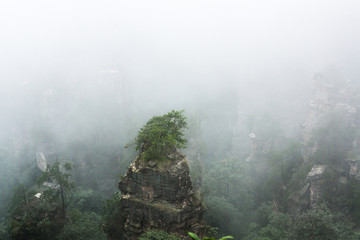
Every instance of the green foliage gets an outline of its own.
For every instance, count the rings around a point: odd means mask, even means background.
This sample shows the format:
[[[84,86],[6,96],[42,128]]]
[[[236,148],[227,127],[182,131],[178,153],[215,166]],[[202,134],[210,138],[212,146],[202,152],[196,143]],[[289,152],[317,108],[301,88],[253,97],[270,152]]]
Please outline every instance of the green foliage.
[[[120,213],[121,207],[121,202],[120,204],[121,197],[121,193],[119,192],[115,192],[110,199],[107,200],[105,205],[103,209],[103,216],[106,220],[106,218],[110,218],[112,217],[114,213]]]
[[[0,239],[3,240],[10,240],[11,238],[10,233],[9,235],[7,220],[5,219],[0,219]]]
[[[320,123],[320,127],[313,131],[314,135],[313,140],[317,142],[318,146],[318,150],[311,158],[316,162],[314,163],[325,164],[339,165],[347,156],[347,154],[353,147],[352,143],[355,138],[357,130],[353,128],[346,117],[346,113],[339,111],[332,111],[322,118]]]
[[[255,222],[250,223],[249,235],[244,239],[249,240],[258,239],[256,240],[274,239],[285,240],[289,239],[288,236],[290,224],[288,215],[281,213],[274,213],[271,207],[270,203],[268,204],[263,204],[256,210],[255,215]]]
[[[50,181],[54,183],[53,187],[45,187],[40,198],[34,197],[34,193],[28,193],[22,184],[14,190],[13,207],[11,213],[14,217],[9,220],[9,231],[13,239],[30,239],[49,240],[56,239],[63,240],[70,239],[79,240],[83,239],[96,240],[105,240],[106,236],[101,227],[101,216],[94,212],[86,212],[90,208],[88,200],[94,195],[92,190],[77,189],[79,190],[72,194],[68,194],[68,206],[72,207],[66,216],[63,215],[62,201],[59,201],[59,196],[61,196],[61,189],[68,192],[74,186],[70,179],[70,175],[68,172],[72,167],[68,164],[61,164],[57,162],[53,165],[49,166],[47,170],[39,180],[39,184],[45,181]],[[100,200],[96,195],[94,201]],[[81,213],[80,209],[85,211]]]
[[[123,214],[122,210],[121,201],[120,203],[121,196],[120,192],[117,192],[113,194],[111,198],[107,200],[103,209],[102,223],[102,227],[105,232],[113,239],[122,239],[122,235],[123,235],[121,226],[123,226],[124,222],[123,221]]]
[[[11,236],[15,239],[52,239],[58,234],[62,227],[66,223],[65,212],[65,203],[64,192],[73,188],[73,184],[70,180],[70,175],[67,171],[71,170],[70,164],[66,163],[62,165],[58,161],[51,166],[48,167],[47,171],[43,173],[39,180],[38,184],[48,181],[54,183],[54,187],[48,187],[44,188],[40,198],[34,196],[35,192],[29,191],[22,185],[20,185],[14,189],[14,193],[11,204],[10,213],[13,217],[9,222],[9,229]],[[59,201],[59,196],[61,196],[61,201]]]
[[[16,171],[17,169],[13,165],[17,162],[15,161],[14,161],[13,157],[10,153],[10,145],[7,149],[5,146],[0,145],[0,181],[2,185],[0,193],[0,203],[1,201],[0,210],[0,218],[1,218],[5,215],[8,210],[7,208],[10,203],[14,185],[16,181],[15,180],[16,175],[17,177]]]
[[[314,164],[310,159],[308,162],[304,162],[301,166],[297,168],[295,172],[292,176],[287,186],[288,186],[288,190],[287,192],[291,194],[294,191],[299,191],[299,187],[300,188],[305,184],[307,177],[307,176]]]
[[[287,200],[287,194],[286,190],[289,186],[290,179],[294,176],[294,174],[303,161],[303,157],[301,152],[302,148],[300,144],[296,142],[289,141],[281,150],[275,150],[271,151],[268,155],[269,159],[269,168],[266,174],[261,187],[261,197],[260,202],[263,202],[276,200],[280,205],[284,205]]]
[[[293,239],[300,240],[304,240],[317,239],[321,240],[323,239],[330,240],[335,239],[333,240],[338,240],[339,238],[334,222],[334,216],[331,212],[326,206],[327,205],[321,204],[323,205],[316,206],[300,215],[296,217],[292,229],[293,234]]]
[[[251,225],[249,233],[245,240],[261,240],[265,239],[278,240],[288,240],[292,239],[297,240],[311,240],[315,239],[320,240],[329,240],[333,239],[340,240],[352,240],[359,239],[359,233],[352,230],[352,224],[347,221],[343,216],[334,214],[325,204],[320,204],[314,206],[310,209],[298,215],[293,216],[283,213],[277,213],[273,211],[269,212],[271,209],[270,205],[263,205],[257,210],[257,214],[265,213],[266,216],[262,217],[256,217],[255,221]]]
[[[71,181],[71,175],[68,171],[72,169],[71,163],[65,163],[61,164],[58,160],[52,165],[48,165],[46,170],[40,178],[39,177],[38,183],[39,185],[45,182],[48,182],[58,184],[58,187],[51,187],[45,190],[43,196],[50,199],[50,201],[58,199],[60,195],[62,207],[62,212],[65,217],[65,193],[70,190],[74,188],[74,182]]]
[[[95,192],[91,189],[84,189],[80,187],[78,187],[75,189],[77,190],[72,192],[69,198],[68,207],[69,208],[76,208],[82,210],[84,210],[86,207],[86,200]]]
[[[217,227],[212,226],[210,225],[206,225],[206,235],[212,236],[216,238],[217,238],[219,234],[218,232],[219,228]]]
[[[98,214],[102,214],[103,208],[105,204],[106,198],[102,192],[95,191],[92,189],[88,189],[90,188],[85,189],[77,186],[76,190],[71,192],[68,199],[68,204],[67,204],[69,208],[76,208],[82,211],[87,212],[94,212]]]
[[[272,214],[270,219],[269,224],[262,229],[260,231],[260,236],[265,239],[267,238],[272,239],[279,239],[283,240],[290,239],[286,236],[288,235],[289,219],[287,214],[279,213],[275,214]]]
[[[47,199],[38,199],[34,197],[30,197],[27,203],[22,203],[18,205],[9,221],[9,231],[13,239],[36,239],[43,240],[54,239],[54,236],[56,236],[66,221],[62,216],[61,212],[57,203],[47,201]]]
[[[255,212],[255,220],[256,224],[260,227],[264,227],[268,225],[272,217],[273,212],[271,207],[271,203],[265,204],[264,202]]]
[[[88,212],[82,213],[76,209],[72,209],[69,213],[71,220],[63,228],[58,236],[58,240],[105,240],[107,239],[105,234],[100,227],[101,223],[101,217],[93,212]]]
[[[195,233],[189,232],[189,234],[188,232],[189,236],[195,240],[201,240]]]
[[[201,240],[195,233],[189,232],[188,233],[189,235],[192,239],[197,240]],[[218,240],[234,239],[234,237],[230,236],[225,236],[223,237],[222,237]],[[202,240],[216,240],[216,238],[212,237],[204,237]]]
[[[183,115],[183,111],[176,111],[172,110],[172,111],[162,116],[156,116],[150,119],[140,130],[135,140],[136,148],[139,151],[141,159],[146,161],[153,160],[159,161],[163,160],[168,159],[168,155],[172,153],[176,148],[185,148],[187,141],[184,137],[183,131],[187,126],[186,117]]]
[[[207,199],[206,204],[208,208],[208,212],[206,214],[206,218],[208,223],[212,225],[217,226],[221,232],[229,233],[233,235],[240,235],[244,233],[246,225],[245,226],[245,221],[243,213],[238,210],[231,202],[222,197],[211,197]]]
[[[14,217],[9,220],[9,231],[13,239],[31,239],[48,240],[56,239],[63,240],[70,239],[79,240],[83,239],[96,240],[106,239],[106,235],[101,228],[101,216],[94,212],[87,212],[90,206],[87,206],[89,198],[94,195],[93,191],[88,189],[87,190],[81,189],[72,194],[68,194],[68,206],[73,207],[64,218],[62,208],[62,201],[59,201],[59,196],[61,196],[61,185],[63,191],[73,189],[73,184],[70,179],[70,175],[68,172],[72,167],[68,164],[61,164],[57,162],[53,165],[49,166],[47,170],[39,180],[39,184],[45,181],[50,181],[54,183],[53,187],[45,187],[40,198],[34,197],[34,193],[31,194],[27,192],[23,185],[16,188],[14,192],[13,202],[14,207],[11,213]],[[100,200],[96,195],[94,201]],[[81,213],[80,209],[85,211]]]
[[[18,209],[18,208],[20,205],[24,205],[28,203],[28,197],[29,199],[28,193],[25,188],[23,184],[19,184],[18,186],[14,188],[13,195],[10,204],[9,208],[9,212],[12,214],[15,214]]]
[[[249,177],[250,173],[248,166],[239,164],[239,161],[235,159],[225,159],[215,163],[210,170],[205,172],[203,183],[203,187],[205,191],[204,196],[204,201],[208,209],[205,215],[207,221],[210,225],[218,227],[220,233],[225,233],[230,234],[238,238],[245,235],[248,228],[249,220],[253,214],[254,200],[254,191],[252,179]]]
[[[340,207],[343,212],[356,224],[359,225],[360,223],[360,183],[357,179],[351,178],[345,183],[347,184],[340,184],[337,192],[335,196],[334,194],[331,199],[333,204]]]
[[[123,151],[119,146],[123,144],[119,139],[115,139],[109,136],[109,134],[104,132],[100,133],[97,132],[88,137],[91,139],[84,139],[63,143],[67,144],[60,150],[63,154],[62,159],[69,159],[73,163],[74,169],[72,170],[73,178],[77,186],[87,189],[92,189],[97,192],[100,192],[109,197],[116,189],[116,184],[110,184],[122,168],[126,170],[130,162],[135,158],[136,154],[135,148],[133,151]],[[124,153],[130,155],[131,161],[128,160],[128,158],[123,156]],[[122,133],[117,133],[120,134],[126,134]]]
[[[170,234],[161,230],[151,230],[141,235],[138,240],[181,240],[181,238],[175,235],[171,234]]]
[[[286,204],[290,194],[302,187],[305,183],[306,177],[314,163],[312,158],[304,164],[302,154],[302,146],[295,142],[290,142],[281,148],[270,152],[262,163],[244,163],[230,159],[214,162],[204,176],[203,185],[205,192],[205,202],[208,208],[206,215],[207,222],[213,226],[218,226],[221,233],[228,233],[239,238],[249,240],[255,240],[324,239],[359,239],[359,234],[352,230],[352,224],[346,219],[333,213],[325,206],[316,206],[308,211],[295,216],[286,214]],[[348,209],[349,216],[356,221],[359,207],[360,186],[359,182],[349,180],[347,184],[340,186],[337,182],[339,177],[337,173],[331,169],[327,169],[324,174],[323,190],[327,193],[333,192],[334,188],[339,187],[339,201],[333,195],[328,195],[333,197],[331,204],[337,203],[335,210],[341,208]],[[263,170],[261,177],[258,173]],[[310,227],[316,225],[316,229]],[[268,201],[268,204],[261,204]]]
[[[65,188],[70,189],[74,187],[73,183],[71,180],[71,175],[68,171],[72,170],[72,164],[67,162],[66,163],[62,163],[58,161],[57,161],[52,165],[48,164],[47,169],[39,179],[38,182],[40,184],[46,181],[50,182],[54,182],[58,184],[63,186]]]

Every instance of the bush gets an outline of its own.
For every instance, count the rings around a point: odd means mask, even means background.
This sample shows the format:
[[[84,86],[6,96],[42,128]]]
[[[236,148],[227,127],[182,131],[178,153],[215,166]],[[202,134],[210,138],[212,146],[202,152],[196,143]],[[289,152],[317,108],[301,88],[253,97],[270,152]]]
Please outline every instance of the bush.
[[[0,239],[5,240],[9,240],[11,239],[8,231],[7,221],[3,219],[1,219],[0,222]]]
[[[294,240],[310,240],[314,239],[323,240],[343,240],[358,239],[359,234],[353,231],[350,224],[343,218],[341,216],[335,215],[330,211],[325,204],[318,204],[320,205],[315,205],[309,210],[298,216],[296,216],[292,225],[292,233],[291,235]]]
[[[151,160],[155,160],[160,161],[168,158],[168,155],[175,151],[177,147],[178,148],[185,148],[187,141],[184,137],[183,131],[187,126],[186,118],[183,114],[183,111],[176,111],[172,110],[172,111],[162,116],[156,116],[152,118],[147,122],[143,128],[141,128],[136,139],[135,140],[136,148],[139,152],[141,159],[147,161]]]
[[[262,204],[255,212],[255,219],[254,217],[255,222],[251,223],[249,233],[245,239],[250,240],[257,239],[255,240],[275,239],[288,240],[289,226],[290,226],[289,217],[287,214],[277,212],[276,214],[272,209],[270,203],[267,204]]]
[[[352,144],[356,136],[356,129],[353,128],[346,117],[346,113],[339,111],[331,111],[321,119],[320,123],[318,128],[313,131],[313,141],[317,142],[318,149],[312,157],[315,162],[319,164],[324,164],[341,165],[342,161],[347,158],[347,153],[353,148]]]
[[[94,212],[82,213],[76,209],[71,211],[70,216],[71,214],[71,221],[66,224],[60,233],[58,237],[59,240],[106,240],[106,234],[102,231],[100,227],[101,221],[101,217]]]
[[[285,240],[291,239],[296,240],[314,240],[312,239],[321,240],[352,240],[359,239],[359,233],[352,230],[352,224],[350,223],[341,215],[334,214],[325,204],[318,204],[320,205],[315,205],[310,209],[298,215],[293,216],[282,213],[270,211],[270,205],[262,205],[256,212],[255,222],[251,223],[249,234],[245,239],[248,240],[278,239]],[[264,217],[258,216],[264,213]]]
[[[190,237],[194,240],[202,240],[194,233],[190,232],[188,233]],[[222,237],[218,240],[223,240],[232,239],[235,237],[229,236],[225,236],[223,237]],[[212,237],[204,237],[203,240],[216,240],[216,238]]]
[[[103,210],[102,223],[102,228],[107,234],[111,239],[122,239],[123,235],[122,228],[118,226],[123,226],[124,222],[123,220],[124,218],[122,213],[122,209],[121,202],[120,203],[121,196],[120,192],[117,192],[113,194],[111,198],[107,200]]]
[[[243,214],[237,209],[227,200],[221,197],[216,197],[216,196],[207,199],[206,203],[208,210],[206,215],[206,219],[209,224],[213,226],[217,226],[222,233],[228,233],[236,236],[240,235],[245,231],[244,226],[245,224],[243,223],[244,219]]]
[[[182,239],[172,234],[170,234],[161,230],[151,230],[145,233],[140,236],[139,240],[180,240]]]

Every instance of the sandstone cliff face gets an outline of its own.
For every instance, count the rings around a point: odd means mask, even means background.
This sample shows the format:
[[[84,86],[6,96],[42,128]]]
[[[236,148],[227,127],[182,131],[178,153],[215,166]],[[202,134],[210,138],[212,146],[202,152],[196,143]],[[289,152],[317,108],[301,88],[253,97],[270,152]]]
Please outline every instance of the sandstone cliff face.
[[[303,143],[305,148],[304,155],[304,162],[309,164],[309,160],[319,149],[318,139],[314,135],[314,130],[322,126],[322,118],[332,111],[337,111],[342,114],[343,120],[340,124],[347,128],[356,129],[360,126],[360,116],[357,109],[359,100],[358,96],[352,89],[350,82],[340,79],[336,81],[328,76],[319,74],[314,80],[314,91],[306,121],[303,125]],[[311,166],[311,170],[308,173],[307,178],[301,190],[291,195],[289,199],[295,202],[293,209],[303,209],[322,201],[325,193],[332,195],[337,194],[337,188],[346,182],[348,178],[353,177],[360,179],[360,150],[358,146],[358,137],[355,138],[354,142],[348,142],[347,145],[352,146],[347,151],[346,156],[336,160],[339,164],[334,166],[330,161]],[[333,172],[333,176],[329,176],[329,172]]]
[[[311,205],[316,204],[316,203],[321,201],[323,196],[323,186],[322,181],[324,181],[324,173],[326,169],[326,165],[314,165],[309,173],[307,177],[308,178],[310,194],[310,203]]]
[[[129,168],[126,174],[119,183],[119,188],[122,194],[121,203],[123,208],[124,218],[124,238],[129,240],[136,239],[143,233],[151,229],[160,229],[168,232],[175,233],[181,236],[186,236],[188,231],[192,231],[201,234],[204,228],[202,217],[203,209],[201,200],[195,196],[192,189],[192,185],[189,174],[189,167],[184,157],[180,154],[176,153],[171,161],[166,165],[159,167],[152,161],[145,163],[136,158]]]
[[[314,89],[307,116],[303,126],[304,164],[310,164],[311,157],[319,150],[320,146],[314,130],[321,128],[323,123],[322,119],[327,116],[330,112],[338,112],[342,114],[343,121],[340,123],[346,128],[356,129],[360,126],[359,103],[359,97],[352,87],[350,82],[340,78],[335,78],[328,75],[319,74],[314,79]],[[297,191],[292,193],[289,198],[289,203],[290,209],[295,212],[303,210],[314,204],[323,201],[325,193],[328,195],[333,195],[337,194],[337,188],[346,182],[348,178],[353,177],[360,179],[360,150],[358,137],[352,142],[345,143],[350,146],[346,155],[340,159],[336,159],[338,165],[334,165],[333,163],[324,161],[321,164],[317,163],[310,168],[306,178],[301,186]],[[331,171],[334,176],[328,176]],[[333,129],[328,130],[333,132]]]
[[[353,127],[359,123],[357,122],[358,116],[358,111],[354,105],[355,95],[351,90],[351,85],[348,81],[341,84],[328,80],[329,77],[320,74],[314,78],[314,87],[312,100],[310,102],[310,106],[307,117],[303,125],[303,141],[305,148],[304,160],[307,161],[311,155],[313,155],[317,150],[317,142],[312,142],[313,134],[313,130],[319,127],[321,122],[321,118],[325,116],[328,112],[333,110],[342,111],[345,115],[347,122],[343,124],[346,124]]]

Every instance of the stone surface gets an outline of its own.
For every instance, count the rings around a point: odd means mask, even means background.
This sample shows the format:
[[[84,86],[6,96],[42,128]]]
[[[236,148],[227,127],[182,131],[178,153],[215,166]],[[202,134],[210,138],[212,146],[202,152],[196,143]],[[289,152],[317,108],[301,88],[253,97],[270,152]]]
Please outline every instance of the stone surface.
[[[317,74],[313,80],[313,94],[310,102],[307,116],[303,126],[302,133],[304,148],[304,162],[309,164],[309,159],[320,149],[314,131],[323,123],[322,119],[328,115],[332,111],[341,112],[344,116],[344,121],[341,123],[350,128],[356,128],[360,125],[359,121],[360,117],[357,109],[359,100],[358,92],[356,93],[350,82],[340,76],[334,76],[327,74]],[[357,144],[358,140],[357,139],[352,143],[353,148],[348,150],[347,159],[337,159],[343,164],[337,165],[326,163],[329,165],[314,165],[308,173],[307,177],[297,190],[290,195],[289,200],[289,206],[294,212],[303,210],[321,201],[325,193],[329,195],[336,194],[337,186],[346,183],[349,177],[354,177],[360,179],[360,149]],[[331,176],[326,176],[328,172],[334,174]]]
[[[254,133],[250,133],[252,134],[249,134],[250,142],[251,140],[251,152],[250,156],[246,159],[246,163],[247,162],[253,161],[256,157],[257,153],[257,146],[256,135]]]
[[[331,111],[335,110],[344,112],[346,115],[346,123],[349,127],[358,125],[358,112],[355,106],[353,106],[354,102],[355,94],[352,90],[351,83],[340,78],[338,81],[334,81],[330,75],[319,74],[313,78],[313,82],[314,86],[312,100],[310,101],[309,110],[304,124],[302,125],[303,129],[302,133],[303,137],[303,142],[305,147],[304,160],[308,161],[310,156],[312,156],[317,150],[318,146],[316,141],[313,141],[313,130],[319,127],[322,118]]]
[[[295,191],[289,195],[289,197],[287,201],[287,203],[289,210],[291,213],[296,214],[303,211],[304,210],[309,208],[310,204],[309,200],[310,198],[310,184],[308,181],[299,191]]]
[[[310,189],[309,187],[310,193],[310,204],[312,205],[321,201],[323,196],[324,180],[324,173],[327,167],[326,165],[314,165],[311,170],[308,174],[307,178],[308,178]]]
[[[311,170],[308,174],[308,179],[312,180],[316,180],[320,178],[321,178],[321,177],[325,170],[326,166],[324,165],[314,165]]]
[[[146,163],[141,161],[137,158],[130,166],[126,174],[119,183],[119,188],[122,194],[121,203],[123,208],[124,218],[124,238],[129,240],[136,239],[143,233],[151,229],[160,229],[168,232],[175,233],[181,236],[187,236],[187,231],[191,231],[201,234],[204,230],[202,216],[204,208],[201,200],[193,194],[192,185],[189,174],[189,166],[184,157],[180,153],[176,153],[173,159],[167,163],[160,164],[160,166],[156,166],[153,162]]]
[[[38,168],[43,172],[45,172],[47,168],[47,161],[43,152],[36,152],[36,159]]]

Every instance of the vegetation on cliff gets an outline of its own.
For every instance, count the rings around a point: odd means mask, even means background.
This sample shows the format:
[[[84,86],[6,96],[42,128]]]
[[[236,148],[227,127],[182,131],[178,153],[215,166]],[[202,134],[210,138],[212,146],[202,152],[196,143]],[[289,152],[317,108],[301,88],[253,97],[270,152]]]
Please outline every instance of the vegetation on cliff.
[[[330,112],[314,132],[313,144],[317,146],[317,151],[307,162],[303,161],[303,145],[297,140],[285,138],[279,129],[279,124],[266,118],[256,118],[246,131],[258,133],[256,150],[259,152],[252,162],[244,162],[249,152],[236,157],[229,154],[229,142],[203,138],[204,132],[196,115],[191,119],[195,124],[190,125],[188,138],[190,143],[188,163],[194,176],[199,179],[197,188],[202,192],[207,209],[205,216],[208,224],[219,229],[217,234],[205,234],[211,237],[232,235],[237,239],[253,240],[258,239],[310,239],[315,236],[319,239],[359,239],[359,234],[353,230],[360,225],[359,202],[360,182],[354,177],[348,177],[346,181],[342,182],[347,173],[339,170],[349,159],[355,161],[359,156],[357,144],[358,135],[355,125],[349,128],[342,124],[348,120],[341,112]],[[105,239],[105,233],[112,239],[121,239],[124,230],[120,226],[123,219],[123,210],[120,204],[121,193],[117,193],[105,203],[104,199],[111,196],[111,189],[105,191],[102,182],[102,175],[107,174],[110,166],[123,165],[122,174],[136,155],[135,149],[119,151],[111,149],[106,142],[101,144],[96,140],[86,144],[74,145],[69,148],[63,147],[64,153],[74,164],[74,169],[67,171],[59,163],[52,164],[46,173],[39,172],[35,163],[26,169],[20,186],[15,189],[8,215],[0,224],[0,239],[21,239],[25,237],[40,239]],[[173,111],[164,115],[151,118],[139,132],[136,141],[136,148],[139,152],[139,165],[149,166],[152,161],[174,163],[168,160],[174,157],[173,151],[178,148],[185,148],[187,141],[183,133],[187,126],[187,120],[181,111]],[[319,185],[324,192],[322,201],[327,202],[309,209],[295,209],[291,204],[293,195],[306,194],[310,190],[306,186],[308,174],[314,164],[331,165],[324,173]],[[64,191],[74,181],[77,186],[66,193],[62,202],[60,187],[46,190],[40,199],[33,197],[39,188],[34,186],[41,175],[42,181],[52,179],[59,183],[64,180]],[[173,237],[167,233],[154,231],[143,235],[144,239]],[[230,136],[228,133],[219,131],[216,137],[223,139]],[[104,164],[108,158],[116,165]],[[23,152],[24,158],[32,155],[26,152],[32,149]],[[207,140],[213,143],[212,148],[208,148]],[[155,201],[150,207],[160,207]],[[308,202],[304,201],[304,206],[309,207]],[[64,216],[63,206],[67,207]],[[113,183],[118,180],[114,176]],[[177,189],[175,186],[167,189]],[[144,189],[150,192],[150,188]]]
[[[140,130],[135,140],[136,146],[136,150],[138,150],[141,158],[141,160],[147,161],[151,160],[158,161],[168,159],[170,154],[174,152],[178,148],[185,148],[187,141],[184,137],[184,131],[187,127],[186,117],[183,115],[183,111],[177,111],[173,110],[168,113],[161,116],[156,116],[150,119]]]
[[[0,229],[0,233],[1,239],[14,239],[59,240],[69,240],[94,239],[98,240],[105,239],[105,233],[100,229],[101,221],[101,215],[95,210],[99,207],[92,207],[94,203],[101,206],[101,199],[97,198],[92,200],[90,199],[96,195],[90,190],[85,190],[75,186],[70,172],[72,168],[70,163],[62,163],[58,161],[51,165],[49,164],[46,171],[41,174],[37,181],[39,186],[27,182],[26,185],[22,184],[15,188],[9,211],[10,218],[6,219],[3,223]]]
[[[65,216],[66,208],[66,202],[65,204],[66,198],[65,193],[70,190],[74,188],[74,182],[71,181],[71,174],[68,172],[72,169],[72,165],[70,163],[66,163],[62,164],[57,160],[53,165],[48,165],[46,170],[39,179],[38,182],[39,185],[46,183],[44,182],[49,182],[53,185],[44,191],[50,197],[49,201],[56,201],[60,196],[61,202],[61,208],[63,216]]]

